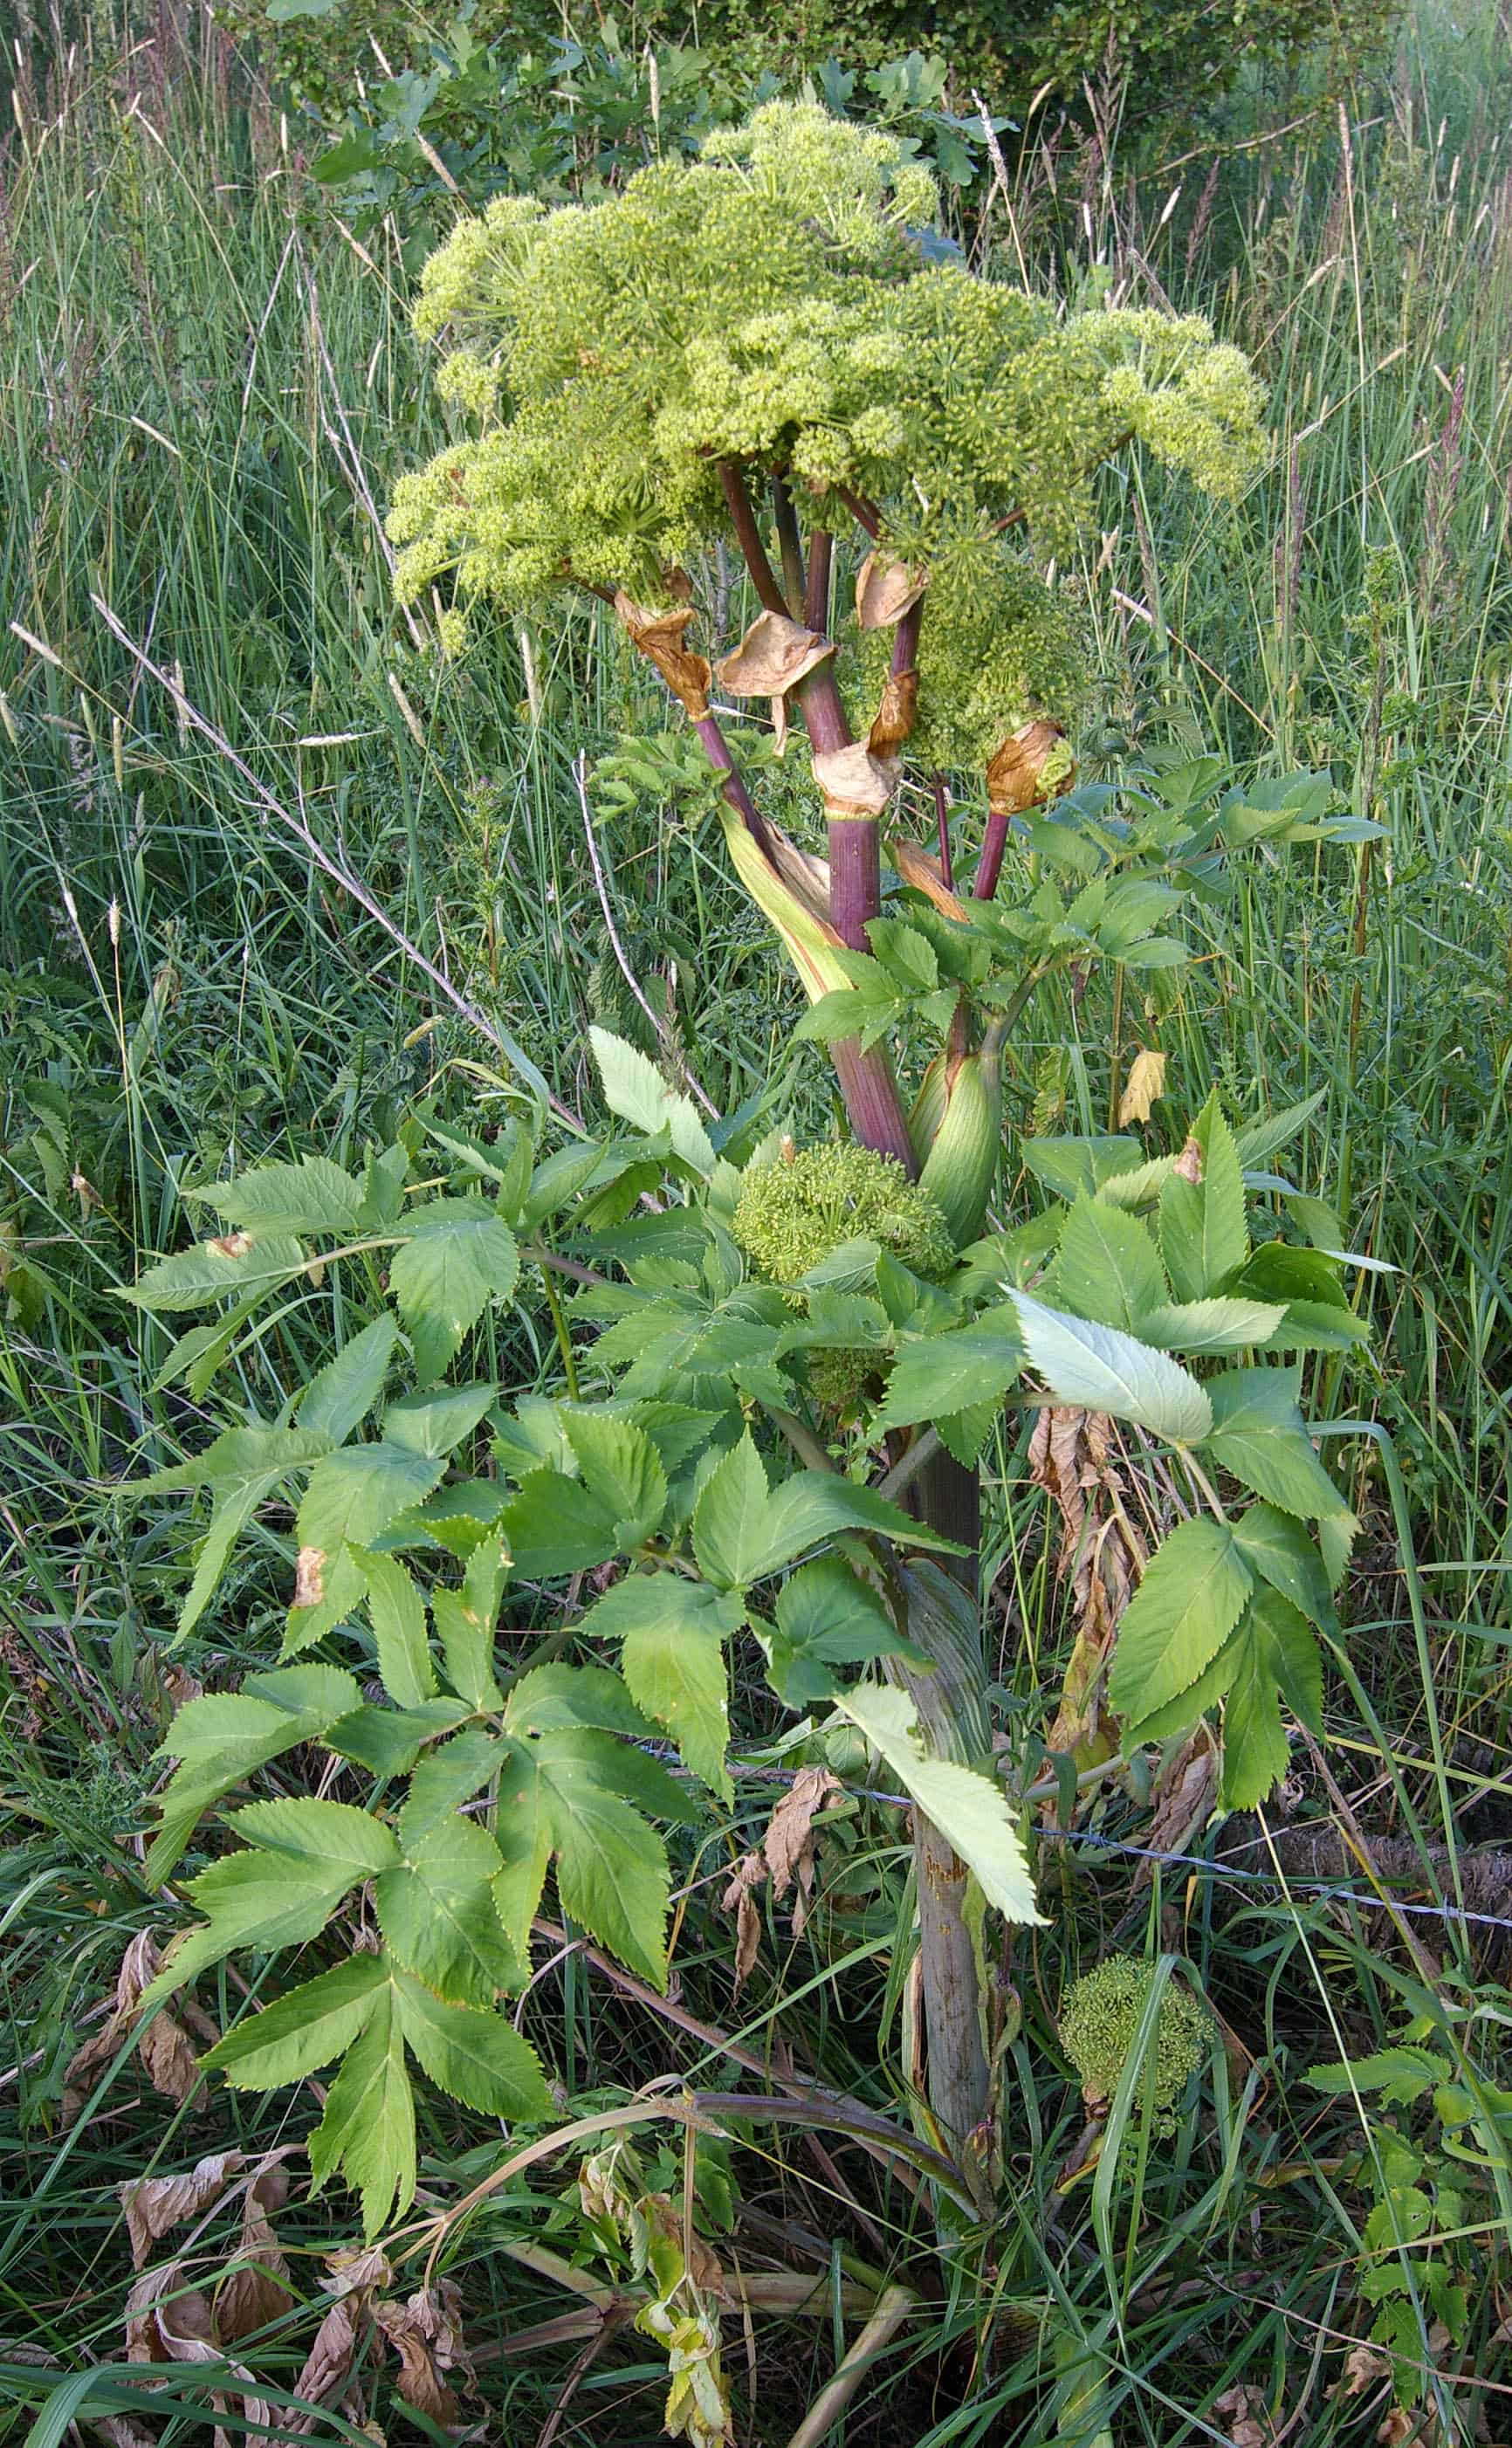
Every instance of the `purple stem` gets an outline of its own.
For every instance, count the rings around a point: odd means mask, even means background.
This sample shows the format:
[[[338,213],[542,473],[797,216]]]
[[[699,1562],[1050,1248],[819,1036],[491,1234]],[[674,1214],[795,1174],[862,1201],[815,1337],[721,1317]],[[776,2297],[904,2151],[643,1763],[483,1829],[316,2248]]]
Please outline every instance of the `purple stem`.
[[[984,832],[982,851],[972,889],[974,897],[983,901],[993,898],[996,891],[1012,819],[1006,812],[989,812]]]
[[[923,611],[922,596],[899,620],[896,626],[890,669],[893,676],[899,678],[915,667]]]
[[[722,794],[729,805],[737,813],[763,851],[770,856],[771,845],[768,831],[735,763],[718,719],[710,713],[694,720],[694,725],[712,765],[726,775]]]
[[[918,1162],[890,1059],[881,1045],[863,1052],[858,1039],[833,1043],[829,1048],[852,1132],[860,1144],[895,1158],[910,1179],[918,1177]]]
[[[770,561],[750,500],[743,470],[736,462],[721,460],[718,470],[725,501],[754,588],[763,607],[786,618],[791,617],[782,590]]]

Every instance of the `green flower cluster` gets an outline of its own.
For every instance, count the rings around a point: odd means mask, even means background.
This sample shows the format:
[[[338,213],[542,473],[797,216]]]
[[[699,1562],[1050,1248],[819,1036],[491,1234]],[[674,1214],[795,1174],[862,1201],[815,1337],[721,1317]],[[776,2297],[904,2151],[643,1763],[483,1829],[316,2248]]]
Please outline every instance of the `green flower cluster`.
[[[859,1239],[872,1240],[919,1275],[932,1279],[945,1275],[954,1266],[956,1253],[945,1214],[931,1193],[910,1180],[896,1159],[859,1145],[833,1142],[752,1166],[746,1173],[732,1226],[736,1240],[768,1279],[790,1287],[840,1244]]]
[[[1155,1966],[1127,1956],[1112,1956],[1071,1985],[1059,2018],[1061,2042],[1079,2074],[1089,2107],[1101,2107],[1113,2096],[1132,2051],[1155,1976]],[[1155,2130],[1164,2133],[1176,2130],[1173,2110],[1200,2061],[1210,2026],[1205,2011],[1185,1986],[1170,1979],[1164,1989],[1153,2044]]]
[[[909,1179],[896,1159],[855,1144],[830,1143],[753,1166],[747,1171],[733,1222],[734,1237],[765,1277],[790,1287],[831,1252],[849,1240],[871,1239],[922,1277],[945,1276],[956,1262],[947,1218],[930,1192]],[[878,1354],[860,1346],[811,1350],[805,1365],[810,1390],[822,1407],[845,1414],[879,1367]],[[805,1306],[802,1293],[789,1293],[794,1307]]]
[[[884,532],[971,600],[967,565],[975,558],[985,603],[1004,561],[1001,523],[1016,513],[1041,554],[1063,550],[1087,522],[1096,463],[1133,436],[1217,494],[1236,494],[1264,460],[1260,392],[1243,358],[1199,320],[1101,308],[1062,316],[1052,303],[929,258],[922,241],[937,204],[931,181],[899,138],[832,119],[815,104],[773,104],[710,141],[701,162],[653,163],[605,202],[550,210],[511,197],[460,225],[426,268],[416,323],[447,350],[441,385],[477,429],[399,484],[390,522],[406,599],[441,581],[461,598],[490,597],[510,604],[573,582],[662,601],[666,571],[727,529],[718,462],[739,461],[758,496],[769,475],[785,472],[817,521],[849,530],[844,491],[876,503]],[[1013,700],[1054,697],[1038,667],[1051,645],[1021,603],[1021,642],[1003,648]]]

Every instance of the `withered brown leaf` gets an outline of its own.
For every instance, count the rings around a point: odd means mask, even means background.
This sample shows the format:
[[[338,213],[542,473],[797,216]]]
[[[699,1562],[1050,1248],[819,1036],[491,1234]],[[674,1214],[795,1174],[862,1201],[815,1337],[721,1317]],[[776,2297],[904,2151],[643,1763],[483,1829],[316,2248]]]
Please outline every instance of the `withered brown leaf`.
[[[928,582],[928,572],[909,565],[876,547],[866,555],[855,581],[855,608],[860,626],[867,630],[894,624],[920,600]]]
[[[702,720],[707,715],[712,674],[708,660],[685,645],[685,632],[694,616],[693,606],[684,602],[669,610],[655,611],[639,604],[622,591],[616,593],[613,608],[636,647],[660,674],[692,720]]]
[[[1131,1065],[1120,1102],[1118,1119],[1120,1130],[1132,1122],[1143,1122],[1149,1119],[1153,1103],[1164,1094],[1167,1056],[1162,1050],[1141,1047]]]
[[[818,664],[835,652],[833,641],[784,615],[764,609],[750,625],[738,645],[716,666],[721,685],[737,697],[786,696]]]
[[[1002,742],[986,768],[989,809],[998,815],[1024,813],[1043,798],[1040,780],[1054,751],[1061,745],[1063,736],[1059,724],[1038,719],[1025,724]],[[1069,787],[1070,775],[1061,787]]]

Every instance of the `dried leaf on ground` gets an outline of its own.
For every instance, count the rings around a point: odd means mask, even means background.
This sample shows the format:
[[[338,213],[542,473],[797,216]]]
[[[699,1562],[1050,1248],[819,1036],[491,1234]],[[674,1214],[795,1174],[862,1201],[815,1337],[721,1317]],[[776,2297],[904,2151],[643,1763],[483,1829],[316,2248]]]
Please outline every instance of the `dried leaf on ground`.
[[[270,2221],[286,2200],[290,2182],[285,2169],[271,2163],[247,2185],[237,2260],[215,2300],[217,2329],[223,2340],[233,2343],[268,2325],[287,2309],[292,2300],[287,2263]]]
[[[453,2283],[444,2278],[434,2289],[421,2290],[402,2304],[392,2300],[375,2304],[373,2317],[401,2363],[396,2386],[402,2400],[448,2429],[462,2429],[467,2419],[445,2376],[455,2371],[466,2390],[475,2388],[475,2374],[463,2334],[461,2294]]]
[[[66,2072],[61,2122],[67,2131],[84,2112],[100,2071],[115,2057],[129,2037],[138,2017],[142,1996],[158,1972],[161,1958],[151,1929],[141,1931],[124,1951],[118,1972],[114,2000],[106,2020],[75,2053]],[[138,2055],[156,2090],[182,2107],[200,2081],[194,2046],[184,2026],[190,2025],[211,2043],[219,2036],[193,2002],[180,1999],[172,2011],[162,2007],[137,2038]]]
[[[1327,2393],[1330,2398],[1348,2400],[1360,2396],[1368,2388],[1391,2375],[1391,2359],[1368,2343],[1356,2342],[1348,2351],[1341,2378],[1331,2384]]]
[[[140,2271],[147,2261],[156,2243],[171,2229],[212,2207],[247,2163],[247,2153],[233,2150],[201,2157],[193,2170],[170,2176],[143,2179],[122,2185],[119,2190],[129,2236],[134,2267]]]
[[[1231,2448],[1270,2448],[1275,2433],[1266,2414],[1266,2401],[1263,2392],[1253,2384],[1240,2383],[1226,2392],[1214,2401],[1213,2413],[1224,2420],[1224,2436]]]
[[[1119,1105],[1118,1120],[1120,1131],[1131,1122],[1143,1122],[1149,1119],[1154,1101],[1163,1096],[1167,1060],[1166,1054],[1158,1049],[1141,1048],[1135,1057]]]

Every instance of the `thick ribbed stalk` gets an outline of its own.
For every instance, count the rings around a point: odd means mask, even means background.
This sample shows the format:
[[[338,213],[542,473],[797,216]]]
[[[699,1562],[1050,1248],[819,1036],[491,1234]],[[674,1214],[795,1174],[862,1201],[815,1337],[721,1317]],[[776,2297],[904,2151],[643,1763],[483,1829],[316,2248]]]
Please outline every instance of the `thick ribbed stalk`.
[[[985,2195],[995,2153],[989,2132],[990,2083],[985,2038],[980,1966],[966,1910],[969,1871],[940,1831],[916,1809],[914,1843],[930,2109],[973,2190]],[[919,1559],[900,1571],[908,1638],[932,1660],[932,1673],[896,1670],[916,1707],[921,1734],[933,1755],[977,1769],[990,1761],[991,1740],[986,1665],[974,1584],[968,1589],[938,1564]],[[934,1522],[934,1505],[953,1519],[957,1537],[976,1520],[976,1476],[942,1453],[922,1471],[909,1492],[910,1507]],[[934,1480],[938,1462],[950,1467]]]

